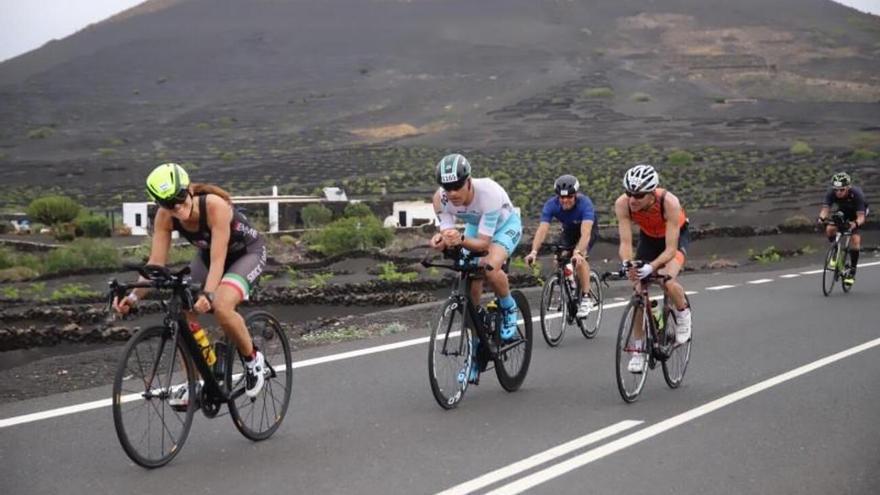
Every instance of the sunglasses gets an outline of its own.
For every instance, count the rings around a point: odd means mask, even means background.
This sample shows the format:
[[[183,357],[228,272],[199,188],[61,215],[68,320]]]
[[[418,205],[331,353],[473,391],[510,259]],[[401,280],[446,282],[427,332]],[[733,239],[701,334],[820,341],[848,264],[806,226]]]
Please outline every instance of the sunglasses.
[[[627,191],[625,193],[627,197],[630,197],[636,199],[641,199],[645,197],[649,193],[645,192],[639,193],[634,193]]]
[[[190,192],[186,189],[181,189],[176,195],[170,198],[162,199],[154,197],[155,202],[162,208],[170,209],[174,209],[176,206],[185,202]]]
[[[844,192],[846,191],[846,187],[837,187],[833,188],[834,192]]]
[[[467,181],[465,181],[461,183],[457,183],[443,184],[441,186],[444,191],[451,192],[457,191],[461,189],[466,185]]]

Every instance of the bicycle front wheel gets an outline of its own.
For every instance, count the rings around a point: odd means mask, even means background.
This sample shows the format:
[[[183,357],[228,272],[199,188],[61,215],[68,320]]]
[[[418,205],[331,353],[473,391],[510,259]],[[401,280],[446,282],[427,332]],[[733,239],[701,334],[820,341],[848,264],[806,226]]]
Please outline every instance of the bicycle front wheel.
[[[545,283],[542,293],[540,312],[540,318],[542,333],[545,340],[549,347],[554,347],[558,346],[564,336],[567,323],[569,316],[569,305],[566,300],[564,287],[559,282],[559,277],[555,275]]]
[[[625,402],[632,403],[637,399],[643,388],[647,377],[648,346],[644,334],[648,333],[648,324],[645,317],[646,313],[643,307],[634,301],[630,301],[623,314],[619,328],[616,349],[616,376],[619,393]],[[630,360],[640,355],[643,360],[643,364],[639,370],[635,372],[629,370]],[[633,331],[640,326],[643,334],[640,344],[636,342]]]
[[[601,285],[601,281],[597,272],[590,270],[590,289],[585,297],[589,297],[592,303],[592,308],[589,314],[584,319],[578,319],[578,324],[582,333],[586,339],[593,339],[597,334],[600,327],[604,305],[604,298]]]
[[[165,326],[153,326],[140,331],[131,338],[125,347],[115,375],[113,387],[112,408],[115,430],[125,453],[137,464],[146,468],[157,468],[170,462],[180,451],[190,431],[197,398],[193,392],[196,388],[196,374],[193,363],[180,344],[176,346],[173,332]],[[169,401],[181,387],[187,387],[189,399],[186,405],[170,406]]]
[[[279,428],[288,410],[292,387],[292,362],[289,342],[281,325],[275,317],[266,311],[253,311],[246,316],[245,322],[254,345],[263,354],[265,361],[265,379],[264,386],[256,397],[250,398],[244,393],[245,381],[245,363],[234,345],[228,345],[226,357],[228,363],[225,380],[230,384],[231,398],[228,404],[231,416],[236,427],[242,435],[251,440],[256,441],[267,439]]]
[[[509,343],[502,344],[502,348],[494,359],[496,374],[502,387],[510,393],[520,388],[527,374],[530,362],[532,347],[533,324],[529,304],[523,293],[515,289],[511,294],[515,301],[519,312],[517,337]]]
[[[428,371],[432,393],[438,404],[445,409],[455,408],[461,401],[467,388],[470,369],[475,358],[473,348],[476,339],[464,313],[465,308],[462,302],[455,300],[449,300],[443,306],[432,329],[429,342]]]
[[[822,285],[822,290],[825,297],[829,296],[833,289],[835,282],[839,277],[839,273],[837,251],[837,243],[833,243],[829,249],[826,256],[823,268]]]
[[[685,344],[677,344],[675,338],[675,332],[670,330],[669,322],[673,319],[672,311],[670,307],[666,305],[664,300],[664,312],[665,330],[664,334],[667,341],[663,344],[671,346],[668,358],[662,362],[662,367],[664,378],[668,386],[673,389],[678,388],[681,384],[686,371],[691,353],[693,338],[693,325],[692,323],[691,337]],[[693,316],[693,310],[687,295],[685,296]]]

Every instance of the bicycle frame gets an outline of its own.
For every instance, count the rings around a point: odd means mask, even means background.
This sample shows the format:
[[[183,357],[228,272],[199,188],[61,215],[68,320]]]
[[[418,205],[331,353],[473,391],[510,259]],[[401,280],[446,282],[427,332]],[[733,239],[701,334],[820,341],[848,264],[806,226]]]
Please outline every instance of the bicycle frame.
[[[194,303],[192,293],[197,287],[190,284],[184,272],[180,272],[180,278],[173,277],[169,280],[157,281],[151,280],[127,284],[120,284],[115,280],[110,282],[111,295],[120,296],[131,289],[138,288],[170,289],[172,293],[170,298],[161,302],[166,313],[163,322],[163,326],[170,330],[175,349],[182,339],[183,348],[201,377],[206,396],[214,405],[232,401],[245,392],[242,388],[231,393],[227,392],[217,379],[214,372],[203,356],[199,346],[189,329],[189,324],[184,312],[192,309]],[[150,376],[155,376],[155,370],[159,363],[155,362],[150,372]],[[139,272],[145,279],[150,277],[138,267]],[[217,356],[217,359],[225,359],[225,356]],[[231,362],[224,365],[230,366]]]
[[[665,320],[668,301],[668,296],[663,285],[670,278],[665,275],[661,277],[653,276],[646,280],[639,281],[639,285],[631,299],[636,307],[636,311],[642,311],[643,328],[645,324],[648,327],[642,329],[645,332],[646,344],[651,351],[650,356],[652,361],[654,360],[662,362],[669,358],[670,352],[674,346],[674,343],[663,345],[660,341],[658,322],[653,316],[653,308],[656,301],[651,299],[649,292],[648,287],[653,284],[660,286],[664,293],[661,303],[662,304],[661,317]],[[667,322],[661,321],[664,329],[667,327]]]

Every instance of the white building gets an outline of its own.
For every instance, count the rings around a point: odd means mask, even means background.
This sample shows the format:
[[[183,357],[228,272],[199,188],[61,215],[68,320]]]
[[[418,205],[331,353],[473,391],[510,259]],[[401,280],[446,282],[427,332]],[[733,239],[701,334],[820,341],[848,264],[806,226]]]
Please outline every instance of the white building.
[[[266,204],[268,209],[267,216],[270,233],[279,232],[279,218],[278,205],[282,203],[301,203],[348,202],[347,194],[338,187],[328,187],[323,189],[324,197],[305,195],[277,195],[277,186],[273,186],[273,194],[269,196],[232,196],[232,202],[237,205],[254,204]],[[149,210],[154,203],[150,202],[124,202],[123,207],[123,223],[131,229],[131,234],[141,236],[149,234],[148,230],[150,221]]]
[[[414,201],[400,201],[393,203],[393,210],[392,215],[386,217],[383,223],[385,227],[395,228],[420,226],[425,224],[436,225],[437,219],[432,202]]]

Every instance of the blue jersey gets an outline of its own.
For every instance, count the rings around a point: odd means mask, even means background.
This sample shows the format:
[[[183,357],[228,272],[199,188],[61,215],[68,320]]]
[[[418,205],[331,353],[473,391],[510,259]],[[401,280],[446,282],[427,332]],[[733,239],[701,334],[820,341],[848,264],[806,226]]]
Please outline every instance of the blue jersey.
[[[550,223],[554,217],[560,221],[565,231],[575,230],[580,232],[582,221],[592,221],[594,230],[598,225],[597,217],[591,198],[579,192],[576,196],[575,204],[573,208],[569,210],[564,210],[559,200],[558,196],[553,196],[544,204],[541,215],[541,222],[545,222]]]

